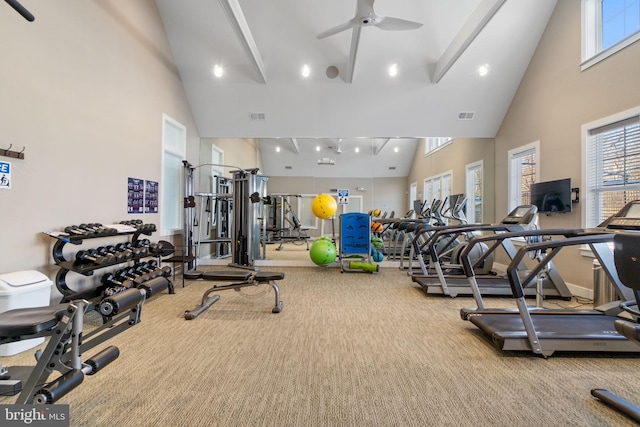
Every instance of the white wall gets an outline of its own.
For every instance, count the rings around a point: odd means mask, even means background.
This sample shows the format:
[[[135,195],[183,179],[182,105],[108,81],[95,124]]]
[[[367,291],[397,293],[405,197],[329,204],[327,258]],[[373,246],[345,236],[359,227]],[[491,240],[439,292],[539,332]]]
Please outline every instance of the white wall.
[[[0,148],[24,148],[25,160],[0,158],[12,162],[12,190],[0,190],[0,234],[3,240],[0,246],[0,273],[28,269],[37,269],[52,277],[56,272],[50,251],[54,240],[40,233],[84,222],[110,223],[135,217],[159,225],[159,215],[127,215],[127,177],[160,181],[162,114],[166,114],[186,126],[188,150],[198,156],[199,138],[154,0],[120,1],[111,0],[93,1],[58,0],[54,2],[29,2],[28,7],[37,19],[29,23],[3,3],[0,13],[0,27],[4,36],[0,48],[2,63],[0,70]]]

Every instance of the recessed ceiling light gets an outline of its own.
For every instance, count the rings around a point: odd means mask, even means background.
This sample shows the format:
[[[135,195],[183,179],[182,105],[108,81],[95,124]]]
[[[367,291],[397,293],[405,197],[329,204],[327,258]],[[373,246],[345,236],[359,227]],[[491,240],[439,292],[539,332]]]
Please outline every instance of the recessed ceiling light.
[[[395,63],[391,65],[388,70],[390,76],[393,77],[397,76],[398,72],[398,67]]]
[[[359,147],[356,147],[355,150],[356,153],[359,153],[360,150]]]
[[[306,78],[310,76],[310,67],[306,64],[304,65],[303,66],[301,72],[302,76]]]
[[[399,148],[397,147],[395,147],[394,150],[394,152],[398,153],[399,152]]]
[[[320,146],[316,146],[316,150],[318,153],[321,149],[321,147]]]
[[[224,74],[224,70],[222,66],[216,64],[215,66],[214,64],[213,72],[215,76],[215,77],[219,78],[223,76]]]
[[[276,146],[276,152],[280,152],[280,147],[278,146]]]
[[[489,70],[489,66],[488,64],[484,64],[480,66],[477,71],[480,76],[485,76],[488,74]]]

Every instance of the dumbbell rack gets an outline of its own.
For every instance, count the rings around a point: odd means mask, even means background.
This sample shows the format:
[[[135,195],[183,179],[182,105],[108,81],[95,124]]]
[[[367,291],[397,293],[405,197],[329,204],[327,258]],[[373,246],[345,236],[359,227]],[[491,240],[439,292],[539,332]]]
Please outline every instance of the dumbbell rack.
[[[63,250],[66,244],[81,245],[85,240],[103,238],[131,236],[131,243],[135,244],[142,235],[150,236],[156,229],[144,229],[146,230],[123,231],[116,234],[102,233],[79,235],[61,236],[48,233],[43,233],[56,240],[52,250],[52,254],[56,265],[60,267],[56,274],[55,283],[56,287],[63,296],[61,303],[65,303],[77,299],[91,299],[99,297],[99,288],[95,288],[79,292],[69,288],[66,281],[66,277],[69,271],[86,276],[92,276],[96,270],[130,262],[135,262],[141,259],[153,256],[152,254],[146,254],[129,258],[118,262],[101,265],[90,263],[84,263],[73,260],[67,260],[63,254]],[[171,288],[169,293],[173,293]]]

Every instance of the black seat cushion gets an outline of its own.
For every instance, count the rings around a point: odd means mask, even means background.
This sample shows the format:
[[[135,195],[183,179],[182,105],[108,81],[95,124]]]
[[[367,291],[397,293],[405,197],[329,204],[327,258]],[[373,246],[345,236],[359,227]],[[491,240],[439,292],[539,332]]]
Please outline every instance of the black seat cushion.
[[[214,271],[206,272],[202,274],[202,279],[206,280],[217,281],[246,281],[250,278],[252,273],[249,271],[243,271],[240,270],[236,271]]]
[[[260,271],[255,274],[254,279],[257,282],[268,282],[274,280],[280,280],[284,278],[284,273],[276,272],[266,272]]]
[[[60,320],[66,311],[68,304],[61,304],[52,306],[15,309],[0,313],[0,338],[13,337],[17,337],[36,334],[53,328]]]

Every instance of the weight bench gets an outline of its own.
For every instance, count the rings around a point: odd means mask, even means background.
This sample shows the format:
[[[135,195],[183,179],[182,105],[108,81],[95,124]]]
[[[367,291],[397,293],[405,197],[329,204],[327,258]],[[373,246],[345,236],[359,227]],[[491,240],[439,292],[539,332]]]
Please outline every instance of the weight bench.
[[[186,320],[192,320],[202,313],[221,298],[217,295],[210,296],[212,293],[231,289],[238,291],[242,288],[252,286],[257,286],[263,284],[270,284],[275,292],[275,305],[272,310],[272,313],[280,313],[283,307],[283,303],[280,297],[280,291],[276,281],[284,278],[284,273],[271,272],[235,271],[227,271],[201,272],[186,273],[184,277],[191,280],[214,281],[230,281],[234,283],[223,285],[215,285],[211,287],[203,294],[201,304],[189,311],[185,311],[184,315]]]
[[[114,346],[109,346],[83,362],[81,355],[140,322],[142,306],[148,294],[148,289],[131,288],[105,298],[98,303],[94,304],[82,299],[53,306],[15,309],[0,313],[0,345],[33,338],[50,337],[45,348],[36,352],[36,367],[5,367],[0,364],[0,393],[4,395],[20,394],[15,404],[52,404],[83,382],[85,376],[94,374],[119,357],[119,349]],[[107,321],[97,328],[87,333],[83,333],[84,321],[84,314],[92,310],[98,311]],[[47,380],[55,370],[58,376],[51,381]]]

